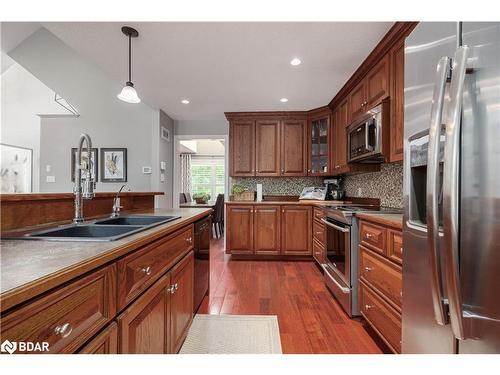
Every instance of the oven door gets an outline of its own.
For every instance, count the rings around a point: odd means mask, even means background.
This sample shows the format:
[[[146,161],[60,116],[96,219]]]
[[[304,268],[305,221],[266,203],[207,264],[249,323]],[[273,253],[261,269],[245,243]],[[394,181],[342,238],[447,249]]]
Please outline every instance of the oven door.
[[[351,227],[331,219],[321,219],[326,226],[326,259],[323,267],[325,272],[325,283],[347,313],[352,317],[352,285],[350,276]]]

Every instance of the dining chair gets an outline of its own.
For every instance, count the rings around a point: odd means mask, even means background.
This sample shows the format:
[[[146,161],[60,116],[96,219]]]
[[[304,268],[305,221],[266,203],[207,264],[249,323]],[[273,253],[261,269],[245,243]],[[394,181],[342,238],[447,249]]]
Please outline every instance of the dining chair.
[[[224,231],[224,194],[219,194],[217,197],[214,207],[213,218],[214,233],[216,237],[216,238],[220,238],[222,235]]]

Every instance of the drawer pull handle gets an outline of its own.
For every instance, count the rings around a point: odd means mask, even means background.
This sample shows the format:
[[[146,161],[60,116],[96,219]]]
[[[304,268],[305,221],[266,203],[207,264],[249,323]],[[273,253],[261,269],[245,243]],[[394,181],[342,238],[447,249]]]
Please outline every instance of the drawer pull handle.
[[[144,274],[149,275],[151,274],[151,266],[147,266],[147,267],[141,269],[141,270]]]
[[[374,268],[366,266],[365,268],[364,268],[366,272],[369,272],[373,270]]]
[[[365,310],[367,311],[373,308],[373,306],[371,305],[366,304],[365,306]]]
[[[168,292],[172,293],[170,294],[175,294],[175,293],[178,289],[178,284],[176,283],[172,285],[168,288]]]
[[[321,235],[324,233],[322,232],[317,232],[319,231],[315,232],[317,235]]]
[[[366,233],[365,236],[365,238],[370,239],[372,238],[372,234],[370,233]]]
[[[192,242],[192,237],[188,237],[186,240],[187,243],[191,244]]]
[[[68,337],[72,332],[73,328],[72,327],[69,323],[65,323],[61,325],[58,325],[54,330],[54,332],[64,338]]]

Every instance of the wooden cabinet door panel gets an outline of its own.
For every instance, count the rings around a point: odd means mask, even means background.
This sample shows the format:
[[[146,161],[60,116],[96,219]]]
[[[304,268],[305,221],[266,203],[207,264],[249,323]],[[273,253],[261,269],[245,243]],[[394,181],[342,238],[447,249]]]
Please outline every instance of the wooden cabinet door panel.
[[[163,273],[171,267],[189,251],[193,246],[193,225],[188,226],[188,227],[178,231],[139,250],[123,258],[117,262],[118,282],[118,310],[122,309],[150,285]]]
[[[171,286],[172,290],[171,301],[171,343],[170,347],[172,353],[178,353],[187,334],[193,318],[193,310],[194,264],[194,253],[191,251],[187,256],[174,267],[171,272]]]
[[[363,221],[361,221],[359,230],[360,236],[360,243],[365,246],[383,255],[385,254],[386,250],[386,228],[381,226]]]
[[[229,254],[253,254],[254,250],[253,240],[254,236],[254,230],[253,205],[243,205],[239,206],[235,205],[227,205],[227,232],[226,236],[227,252]]]
[[[312,212],[311,207],[297,206],[282,206],[281,223],[282,221],[281,232],[282,232],[281,239],[281,253],[285,255],[311,255],[312,237],[311,231],[312,225]]]
[[[229,156],[230,168],[230,172],[231,176],[255,176],[255,121],[239,120],[230,123],[230,130],[229,134],[230,142],[230,152]]]
[[[254,237],[255,247],[255,254],[268,255],[278,255],[280,252],[280,206],[270,206],[266,205],[264,206],[254,206],[255,233]]]
[[[388,53],[377,65],[375,65],[367,75],[366,80],[366,96],[367,108],[370,108],[383,98],[389,96],[390,84],[390,61]]]
[[[356,119],[357,117],[365,112],[366,101],[365,86],[365,81],[363,80],[352,90],[349,96],[349,100],[350,112],[348,121],[350,122]]]
[[[256,146],[255,144],[256,152],[256,176],[278,176],[280,173],[280,120],[256,120]]]
[[[120,339],[119,346],[120,353],[133,354],[163,354],[169,352],[169,347],[170,295],[169,289],[170,285],[170,272],[163,276],[144,293],[133,303],[118,317],[119,335]]]
[[[340,124],[338,128],[338,134],[337,132],[338,142],[338,156],[337,161],[340,169],[347,166],[347,129],[346,129],[349,124],[349,102],[346,100],[340,104],[339,111],[339,120]]]
[[[404,40],[396,46],[392,52],[392,79],[393,81],[391,99],[392,109],[391,107],[392,116],[390,136],[390,162],[403,161],[404,122]]]
[[[403,253],[403,241],[402,232],[390,229],[388,229],[387,234],[388,239],[388,243],[387,254],[390,259],[402,265]]]
[[[282,122],[281,133],[281,175],[288,176],[302,176],[307,175],[307,122],[304,120],[285,120]]]
[[[79,279],[13,311],[1,317],[0,336],[2,340],[40,342],[49,342],[49,352],[39,352],[52,354],[61,353],[73,353],[110,321],[116,315],[116,267],[112,265],[101,269]]]
[[[313,239],[313,245],[312,243],[313,252],[313,256],[316,261],[321,265],[325,263],[326,254],[325,253],[325,248],[324,244],[319,243],[316,239]]]
[[[114,321],[97,336],[77,353],[81,354],[118,354],[118,330],[117,325]]]

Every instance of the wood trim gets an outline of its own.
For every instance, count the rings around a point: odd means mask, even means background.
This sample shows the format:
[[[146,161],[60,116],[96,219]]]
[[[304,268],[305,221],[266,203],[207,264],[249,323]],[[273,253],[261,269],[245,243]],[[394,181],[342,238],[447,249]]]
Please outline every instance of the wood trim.
[[[328,105],[320,107],[307,111],[308,122],[309,121],[323,118],[332,114],[332,110]]]
[[[333,110],[349,93],[353,88],[359,84],[373,66],[377,64],[380,59],[389,52],[392,47],[402,38],[407,37],[419,22],[396,22],[372,51],[368,56],[360,65],[356,71],[338,92],[328,105]]]
[[[270,118],[278,120],[291,119],[306,119],[307,115],[307,111],[253,111],[251,112],[224,112],[225,116],[228,121],[243,120],[247,120],[268,119]]]
[[[28,201],[51,200],[64,200],[68,199],[73,200],[75,195],[72,193],[20,193],[18,194],[0,194],[0,203],[10,202],[17,201]],[[121,192],[119,197],[138,196],[149,196],[164,195],[164,192]],[[95,198],[105,198],[110,197],[114,198],[116,196],[116,192],[95,192]]]

